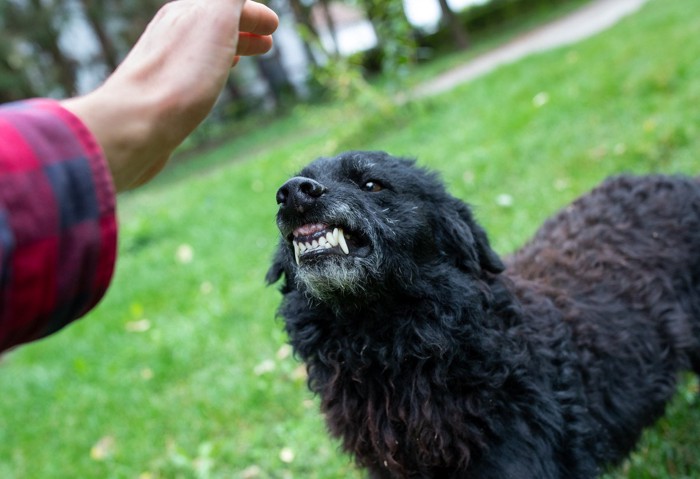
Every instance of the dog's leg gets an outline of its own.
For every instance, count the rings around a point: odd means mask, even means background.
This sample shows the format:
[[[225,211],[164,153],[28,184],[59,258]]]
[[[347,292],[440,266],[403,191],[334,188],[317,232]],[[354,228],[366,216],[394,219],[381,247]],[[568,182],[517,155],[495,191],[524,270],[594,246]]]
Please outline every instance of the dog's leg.
[[[597,477],[598,469],[592,462],[585,464],[571,464],[566,458],[558,457],[553,447],[544,441],[534,437],[513,437],[497,446],[492,447],[483,455],[474,459],[466,471],[462,469],[456,470],[444,468],[431,469],[420,472],[415,472],[404,477],[412,479],[568,479],[592,479]],[[400,476],[393,476],[388,469],[377,467],[368,467],[368,479],[395,479]]]
[[[683,290],[681,301],[686,315],[684,324],[686,328],[685,333],[677,333],[685,341],[684,348],[688,353],[690,371],[691,370],[700,377],[700,272],[700,259],[688,268],[692,271],[692,283],[690,287]],[[700,250],[700,233],[695,242]]]
[[[520,437],[516,436],[497,446],[490,449],[480,460],[476,461],[469,469],[466,477],[478,479],[592,479],[597,476],[597,468],[591,461],[587,464],[574,464],[559,456],[555,450],[554,446],[536,437]],[[453,477],[464,477],[461,475]]]
[[[381,469],[369,468],[368,471],[368,479],[391,479],[391,475],[385,469]]]

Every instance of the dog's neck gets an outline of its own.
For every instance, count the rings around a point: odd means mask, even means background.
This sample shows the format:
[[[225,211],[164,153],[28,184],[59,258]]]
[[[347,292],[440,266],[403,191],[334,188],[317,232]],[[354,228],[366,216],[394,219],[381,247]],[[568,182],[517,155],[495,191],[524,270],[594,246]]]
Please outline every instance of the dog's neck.
[[[357,371],[369,367],[385,367],[387,374],[403,375],[406,367],[429,363],[457,366],[457,362],[489,361],[498,360],[494,344],[506,339],[504,335],[508,312],[498,310],[498,304],[513,304],[509,300],[493,297],[493,291],[510,299],[510,295],[497,276],[490,276],[478,281],[466,277],[463,281],[448,281],[444,277],[422,285],[417,281],[399,293],[395,291],[390,295],[379,295],[371,300],[353,301],[349,299],[326,304],[306,296],[307,307],[300,311],[284,311],[299,301],[286,301],[280,313],[287,318],[287,329],[292,345],[301,358],[309,364],[334,356],[345,367]],[[304,296],[301,292],[295,291],[288,294]],[[387,365],[397,369],[389,372]]]
[[[450,462],[443,454],[453,455],[463,454],[466,462],[484,446],[487,436],[495,434],[479,415],[472,416],[463,410],[445,410],[445,405],[460,404],[447,398],[454,395],[478,404],[490,403],[495,395],[505,390],[524,398],[530,394],[511,372],[525,367],[527,353],[524,345],[518,356],[513,354],[512,341],[499,323],[498,299],[490,296],[489,290],[509,294],[497,277],[490,277],[487,284],[470,283],[430,285],[431,295],[403,294],[339,311],[330,306],[310,301],[308,307],[282,314],[287,318],[287,331],[297,354],[308,364],[310,388],[319,395],[332,433],[342,439],[345,447],[359,458],[385,462],[401,475],[400,464],[411,464],[415,458],[394,456],[395,440],[408,441],[416,439],[415,445],[401,450],[412,450],[434,465]],[[461,430],[453,432],[449,424],[452,418],[459,418]],[[367,417],[367,411],[384,411],[385,417]],[[299,303],[289,300],[288,305]]]

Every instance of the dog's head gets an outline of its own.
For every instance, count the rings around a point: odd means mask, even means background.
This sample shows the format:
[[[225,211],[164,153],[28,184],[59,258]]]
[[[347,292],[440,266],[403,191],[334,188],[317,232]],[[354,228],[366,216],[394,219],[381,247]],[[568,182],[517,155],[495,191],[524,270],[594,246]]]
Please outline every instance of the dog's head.
[[[272,266],[267,275],[268,283],[274,283],[284,274],[286,278],[283,293],[297,289],[325,302],[351,297],[357,302],[380,295],[387,287],[394,291],[410,288],[413,283],[420,280],[428,264],[432,273],[441,267],[453,267],[477,276],[503,271],[503,264],[491,249],[483,229],[475,222],[469,209],[463,202],[449,195],[436,175],[416,166],[413,161],[394,157],[382,152],[356,152],[316,160],[280,187],[276,196],[279,207],[277,222],[282,238]]]

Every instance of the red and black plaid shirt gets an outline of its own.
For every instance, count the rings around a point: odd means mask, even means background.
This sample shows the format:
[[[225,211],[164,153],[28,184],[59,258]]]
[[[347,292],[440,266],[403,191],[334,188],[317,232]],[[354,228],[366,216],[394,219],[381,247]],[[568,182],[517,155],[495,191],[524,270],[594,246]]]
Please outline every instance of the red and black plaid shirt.
[[[35,100],[0,106],[0,351],[53,333],[91,309],[103,296],[111,279],[115,262],[117,229],[115,211],[115,193],[110,174],[101,149],[92,135],[80,120],[52,100]]]

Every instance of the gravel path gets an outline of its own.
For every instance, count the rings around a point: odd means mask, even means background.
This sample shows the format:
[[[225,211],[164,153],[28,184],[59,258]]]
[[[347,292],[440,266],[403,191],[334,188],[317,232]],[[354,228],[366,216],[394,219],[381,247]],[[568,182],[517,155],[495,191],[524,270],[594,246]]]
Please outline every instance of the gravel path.
[[[465,64],[452,69],[413,89],[412,98],[418,98],[438,94],[493,70],[501,65],[513,62],[530,54],[547,50],[573,43],[594,35],[608,28],[624,17],[638,10],[648,0],[594,0],[574,12],[560,19],[522,35],[504,45],[477,57]]]

